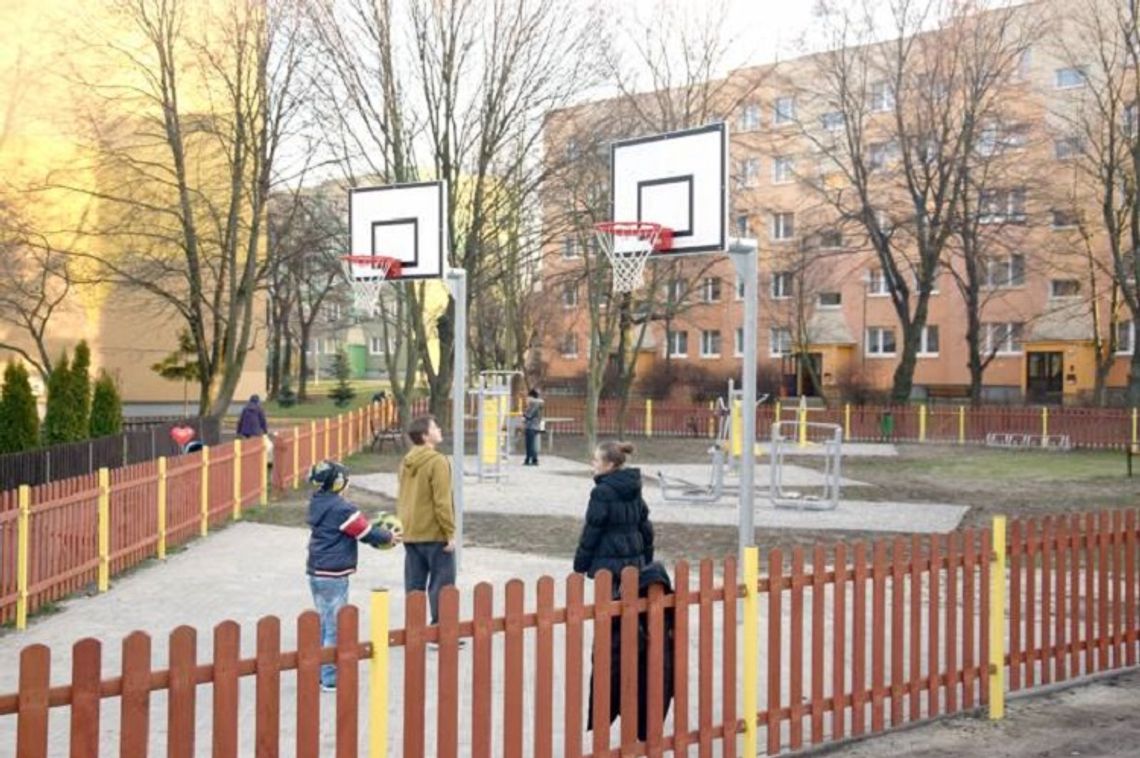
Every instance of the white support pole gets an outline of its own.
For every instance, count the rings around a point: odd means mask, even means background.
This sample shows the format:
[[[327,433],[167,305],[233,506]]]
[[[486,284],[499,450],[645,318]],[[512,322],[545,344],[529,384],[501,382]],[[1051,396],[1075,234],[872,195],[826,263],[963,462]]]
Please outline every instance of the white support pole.
[[[452,482],[456,524],[455,541],[456,570],[461,568],[463,544],[465,442],[465,410],[467,363],[467,292],[466,271],[462,269],[449,269],[446,276],[455,305],[452,416],[453,450],[453,469]]]
[[[743,359],[742,374],[742,451],[740,463],[740,486],[738,510],[738,548],[740,565],[744,565],[746,551],[754,542],[756,412],[758,303],[757,262],[757,245],[755,240],[737,239],[728,248],[738,274],[744,283]]]

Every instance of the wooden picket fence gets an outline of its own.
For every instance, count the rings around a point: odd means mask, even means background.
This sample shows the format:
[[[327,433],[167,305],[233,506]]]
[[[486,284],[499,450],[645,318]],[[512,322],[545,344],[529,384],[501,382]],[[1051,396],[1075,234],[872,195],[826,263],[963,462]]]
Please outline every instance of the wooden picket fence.
[[[268,452],[261,437],[203,448],[201,452],[154,460],[41,485],[0,492],[0,623],[13,623],[23,629],[28,615],[59,599],[93,586],[98,592],[107,590],[110,578],[151,558],[164,558],[168,548],[178,546],[233,519],[239,519],[244,508],[269,502]],[[369,416],[377,409],[361,409],[329,419],[311,422],[277,436],[272,481],[278,487],[295,486],[314,461],[327,457],[342,457],[366,446],[371,438]]]
[[[599,573],[592,586],[579,574],[565,579],[559,604],[551,577],[539,578],[530,611],[523,581],[508,582],[497,614],[495,591],[488,583],[474,587],[470,618],[460,618],[460,591],[443,591],[439,626],[427,625],[427,597],[417,592],[406,597],[403,629],[388,629],[388,592],[374,592],[366,628],[352,605],[342,610],[336,647],[321,648],[318,617],[309,610],[296,619],[296,650],[282,651],[281,620],[271,616],[258,621],[254,656],[241,658],[240,625],[228,620],[213,629],[212,660],[200,661],[196,629],[181,626],[170,634],[168,668],[151,669],[151,637],[138,631],[124,640],[120,673],[103,672],[101,641],[84,639],[73,647],[70,680],[52,685],[50,650],[31,644],[20,654],[19,691],[0,696],[0,728],[15,719],[15,754],[28,758],[63,752],[68,740],[72,755],[94,756],[111,744],[125,755],[143,755],[166,742],[170,756],[190,756],[210,745],[214,755],[321,755],[322,703],[336,712],[322,717],[335,733],[335,755],[356,756],[363,736],[371,755],[571,756],[697,754],[747,755],[822,745],[988,704],[991,717],[1001,717],[1005,694],[1137,664],[1137,516],[1135,510],[1005,522],[1000,516],[990,529],[769,553],[763,577],[755,548],[746,552],[741,585],[736,559],[700,561],[694,586],[688,563],[674,566],[674,593],[655,588],[640,598],[636,571],[626,570],[615,598],[609,574]],[[609,722],[611,675],[618,679],[618,729],[585,730],[590,683],[595,723]],[[336,698],[320,699],[318,672],[321,662],[337,665]],[[241,680],[253,681],[254,725],[239,721]],[[100,721],[103,700],[119,699],[118,729]],[[71,709],[67,731],[51,731],[52,710]],[[670,646],[674,700],[666,704],[664,674]],[[637,733],[638,700],[645,700],[648,728],[643,741]],[[645,652],[645,686],[639,690],[639,644]],[[610,671],[613,639],[619,641],[618,671]],[[211,705],[209,718],[197,714],[199,696]]]

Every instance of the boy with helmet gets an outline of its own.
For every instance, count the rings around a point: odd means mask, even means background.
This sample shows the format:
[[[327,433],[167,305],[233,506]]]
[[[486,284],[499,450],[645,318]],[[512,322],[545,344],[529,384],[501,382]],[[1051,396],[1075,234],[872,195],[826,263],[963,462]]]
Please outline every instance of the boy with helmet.
[[[400,535],[372,525],[364,514],[341,496],[348,484],[348,470],[338,462],[325,459],[311,468],[308,480],[316,489],[310,500],[307,521],[310,527],[307,567],[311,590],[320,619],[322,646],[335,646],[337,638],[336,621],[339,610],[347,604],[349,580],[357,565],[357,542],[364,542],[375,547],[399,542]],[[323,691],[335,691],[336,669],[331,663],[321,666],[321,686]]]

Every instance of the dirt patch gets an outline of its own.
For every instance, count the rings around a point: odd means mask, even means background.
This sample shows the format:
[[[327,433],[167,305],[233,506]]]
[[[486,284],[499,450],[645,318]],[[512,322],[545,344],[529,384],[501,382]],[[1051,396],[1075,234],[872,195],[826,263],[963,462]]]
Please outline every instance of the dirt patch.
[[[995,723],[984,716],[962,716],[836,748],[834,754],[859,758],[900,757],[947,758],[966,755],[1066,757],[1073,756],[1136,756],[1140,750],[1140,720],[1136,717],[1140,702],[1140,671],[1134,670],[1114,677],[1064,690],[1007,701],[1006,718]]]

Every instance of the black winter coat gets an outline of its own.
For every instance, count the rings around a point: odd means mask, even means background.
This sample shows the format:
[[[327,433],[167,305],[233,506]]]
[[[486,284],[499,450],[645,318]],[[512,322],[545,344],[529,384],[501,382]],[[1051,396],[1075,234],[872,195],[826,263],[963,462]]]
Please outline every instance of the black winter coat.
[[[591,493],[584,526],[575,555],[573,568],[576,573],[585,573],[592,579],[599,570],[608,570],[613,574],[615,590],[619,585],[622,568],[631,566],[639,568],[653,561],[654,551],[654,533],[649,518],[649,510],[642,496],[642,484],[640,470],[636,468],[621,468],[595,478],[595,486]]]

